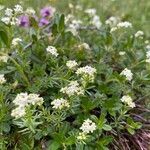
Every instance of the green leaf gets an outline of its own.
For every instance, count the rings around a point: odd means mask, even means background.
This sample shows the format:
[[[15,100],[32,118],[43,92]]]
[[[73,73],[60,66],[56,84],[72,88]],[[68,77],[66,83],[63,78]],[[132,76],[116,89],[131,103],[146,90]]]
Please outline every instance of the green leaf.
[[[63,13],[60,17],[59,22],[59,30],[61,33],[64,29],[65,25],[64,21],[65,17]]]
[[[8,35],[6,31],[1,29],[0,32],[0,38],[3,43],[7,46],[9,46],[9,42]]]
[[[53,141],[49,143],[48,150],[58,150],[56,149],[60,148],[61,145],[59,145],[61,144],[56,141]]]
[[[105,124],[103,127],[104,130],[107,131],[111,131],[112,129],[113,128],[109,125]]]

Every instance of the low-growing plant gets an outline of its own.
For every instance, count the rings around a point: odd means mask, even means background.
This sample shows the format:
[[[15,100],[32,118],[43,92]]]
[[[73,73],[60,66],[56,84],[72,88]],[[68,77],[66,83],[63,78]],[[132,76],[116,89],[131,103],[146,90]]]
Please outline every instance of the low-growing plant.
[[[3,150],[7,149],[22,150],[62,150],[99,150],[116,149],[128,150],[133,149],[148,150],[150,143],[149,117],[150,109],[149,101],[150,97],[150,45],[142,31],[135,31],[134,26],[129,22],[116,17],[112,17],[106,20],[106,22],[102,22],[96,13],[96,9],[86,9],[83,11],[79,6],[74,8],[70,5],[72,13],[65,16],[62,14],[58,14],[56,10],[52,7],[46,7],[42,9],[39,15],[32,8],[24,10],[19,4],[12,8],[8,8],[1,14],[0,33],[0,46],[1,50],[0,55],[0,122],[0,148]]]

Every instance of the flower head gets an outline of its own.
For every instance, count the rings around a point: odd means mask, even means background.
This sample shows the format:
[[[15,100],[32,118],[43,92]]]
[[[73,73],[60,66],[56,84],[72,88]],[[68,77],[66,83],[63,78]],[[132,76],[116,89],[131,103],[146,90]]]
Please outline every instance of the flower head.
[[[42,27],[40,26],[45,26],[45,25],[49,24],[49,20],[48,20],[45,18],[41,18],[39,22],[39,26]]]
[[[79,128],[83,131],[82,132],[87,134],[91,132],[92,134],[96,129],[96,124],[89,119],[88,119],[84,120],[84,121],[81,127]]]
[[[51,102],[51,106],[52,105],[54,106],[52,108],[56,109],[60,109],[60,110],[64,108],[64,107],[68,107],[66,108],[70,107],[69,103],[67,102],[68,101],[62,98],[58,99],[56,99]]]
[[[128,104],[129,107],[134,108],[135,106],[135,104],[132,99],[129,95],[124,95],[121,99],[121,101],[127,104]]]
[[[18,38],[14,38],[12,41],[12,45],[15,46],[17,46],[21,41],[22,43],[22,39]]]
[[[0,74],[0,84],[4,84],[6,81],[5,76],[4,78],[4,74]]]
[[[23,15],[19,17],[19,25],[23,27],[29,27],[30,24],[28,15]]]
[[[56,57],[59,55],[56,48],[52,46],[48,46],[46,49],[47,52]]]
[[[48,6],[50,7],[45,7],[41,9],[40,13],[42,17],[45,17],[52,16],[55,11],[55,8]]]
[[[78,65],[76,61],[74,60],[71,60],[67,61],[66,65],[69,69],[73,69]]]
[[[126,68],[119,74],[122,75],[126,76],[126,80],[131,81],[133,77],[133,73],[130,71],[132,70],[130,70]]]
[[[17,4],[18,5],[15,5],[14,9],[15,13],[22,13],[23,11],[23,10],[22,6]]]
[[[84,92],[84,90],[80,87],[78,82],[76,81],[71,81],[69,85],[63,88],[61,88],[60,92],[67,94],[68,96],[72,96],[76,94],[77,95],[82,95]]]

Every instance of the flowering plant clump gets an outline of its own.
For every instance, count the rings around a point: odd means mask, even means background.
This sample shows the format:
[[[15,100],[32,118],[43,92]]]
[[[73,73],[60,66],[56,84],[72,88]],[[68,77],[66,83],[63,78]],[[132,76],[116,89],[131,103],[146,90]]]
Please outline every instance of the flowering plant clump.
[[[16,5],[11,8],[5,8],[1,10],[0,35],[0,133],[0,150],[83,150],[106,150],[110,149],[115,150],[148,150],[150,143],[149,117],[150,99],[150,44],[144,32],[136,29],[132,23],[120,17],[100,18],[98,11],[94,8],[88,8],[78,5],[69,4],[69,14],[59,14],[55,8],[51,6],[44,7],[39,11],[30,7],[26,9],[20,5]]]

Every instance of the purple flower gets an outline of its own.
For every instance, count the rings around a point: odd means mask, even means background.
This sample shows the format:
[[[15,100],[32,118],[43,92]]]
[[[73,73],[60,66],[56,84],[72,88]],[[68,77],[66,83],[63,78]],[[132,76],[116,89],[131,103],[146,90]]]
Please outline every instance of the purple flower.
[[[52,16],[55,10],[53,7],[43,7],[45,8],[41,9],[40,13],[42,17],[45,17]]]
[[[27,15],[23,15],[19,17],[19,25],[23,27],[29,27],[30,23],[29,21],[29,17]]]
[[[48,24],[49,22],[47,19],[43,18],[41,18],[39,22],[39,26],[43,26]]]

